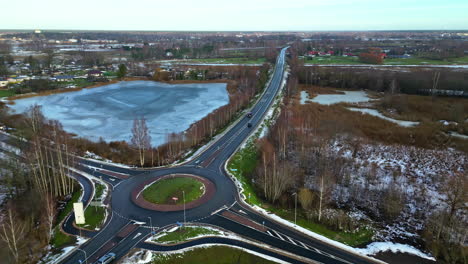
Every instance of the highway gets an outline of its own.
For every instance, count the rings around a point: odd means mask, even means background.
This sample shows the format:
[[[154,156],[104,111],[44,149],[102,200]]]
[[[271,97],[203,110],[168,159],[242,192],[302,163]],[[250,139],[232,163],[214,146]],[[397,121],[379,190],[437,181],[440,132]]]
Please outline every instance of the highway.
[[[262,253],[290,263],[378,263],[375,260],[343,250],[320,240],[315,239],[257,212],[243,202],[234,183],[225,170],[224,165],[261,122],[273,103],[280,90],[285,67],[286,48],[283,48],[278,56],[270,83],[255,105],[250,110],[253,114],[252,118],[243,117],[201,153],[188,162],[178,166],[149,169],[126,168],[82,158],[77,161],[80,165],[78,169],[105,181],[111,188],[110,204],[111,212],[103,228],[99,232],[81,231],[82,235],[90,238],[86,243],[80,246],[81,251],[76,250],[60,262],[69,264],[84,263],[85,257],[82,251],[86,251],[87,263],[93,263],[100,257],[109,252],[115,253],[118,259],[124,257],[132,248],[140,248],[158,251],[169,251],[202,244],[213,243],[237,246]],[[144,209],[133,203],[131,198],[133,190],[146,181],[170,174],[195,174],[207,178],[215,184],[216,192],[211,199],[195,208],[186,211],[187,222],[213,225],[232,232],[243,238],[242,242],[229,238],[207,238],[199,239],[175,246],[162,246],[143,242],[150,236],[152,231],[157,232],[177,222],[183,222],[183,211],[169,212],[161,212]],[[84,188],[83,202],[87,204],[94,192],[92,184],[83,176],[73,175]],[[73,225],[74,217],[70,215],[62,224],[62,228],[65,232],[75,235],[81,234]],[[233,220],[225,215],[235,215],[263,228],[255,228]],[[122,174],[126,177],[116,177]],[[246,126],[250,122],[252,127]]]

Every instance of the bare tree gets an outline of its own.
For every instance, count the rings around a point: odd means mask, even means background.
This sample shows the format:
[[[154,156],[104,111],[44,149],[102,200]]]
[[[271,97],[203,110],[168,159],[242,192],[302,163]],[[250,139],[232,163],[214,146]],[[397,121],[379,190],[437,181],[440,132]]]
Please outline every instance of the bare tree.
[[[19,222],[13,214],[12,209],[8,209],[8,214],[2,226],[0,237],[7,245],[9,250],[15,260],[15,264],[19,262],[19,250],[20,246],[19,245],[25,233],[25,226]]]
[[[151,148],[151,136],[149,135],[149,131],[146,123],[146,119],[144,118],[140,118],[142,119],[135,118],[133,123],[132,132],[131,144],[138,149],[140,162],[140,165],[143,166],[145,162],[145,151]]]

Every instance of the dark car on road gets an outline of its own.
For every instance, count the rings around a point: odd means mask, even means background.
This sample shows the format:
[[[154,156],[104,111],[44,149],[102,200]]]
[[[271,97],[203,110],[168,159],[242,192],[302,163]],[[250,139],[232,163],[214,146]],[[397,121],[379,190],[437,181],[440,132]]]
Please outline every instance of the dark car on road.
[[[249,118],[251,118],[253,116],[252,112],[248,112],[246,116]]]
[[[253,125],[249,122],[247,125],[248,128],[251,128],[252,126]]]

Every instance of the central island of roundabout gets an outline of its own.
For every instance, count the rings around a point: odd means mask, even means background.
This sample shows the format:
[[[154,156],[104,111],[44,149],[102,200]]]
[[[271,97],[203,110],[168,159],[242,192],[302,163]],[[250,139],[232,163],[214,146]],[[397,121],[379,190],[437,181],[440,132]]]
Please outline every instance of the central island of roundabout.
[[[178,211],[186,209],[191,209],[203,204],[212,198],[216,191],[216,188],[213,182],[205,178],[191,174],[170,174],[154,179],[150,179],[144,182],[132,191],[131,197],[133,202],[140,207],[150,210],[166,212],[174,211]]]

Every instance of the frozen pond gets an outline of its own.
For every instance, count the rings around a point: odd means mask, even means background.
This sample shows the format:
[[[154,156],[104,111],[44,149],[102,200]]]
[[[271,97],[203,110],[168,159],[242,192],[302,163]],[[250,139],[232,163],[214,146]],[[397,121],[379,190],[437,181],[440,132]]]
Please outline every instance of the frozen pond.
[[[449,135],[459,138],[464,139],[468,139],[468,136],[466,135],[460,134],[456,132],[452,131],[451,132],[450,130]]]
[[[375,109],[363,108],[354,108],[350,107],[346,109],[348,109],[352,111],[356,111],[374,116],[384,119],[397,124],[404,127],[408,127],[415,126],[419,124],[419,122],[415,122],[409,121],[398,120],[385,116],[376,110]]]
[[[229,98],[225,83],[181,84],[174,85],[150,81],[130,81],[106,85],[101,87],[72,92],[16,100],[11,108],[20,113],[25,111],[30,106],[34,104],[41,105],[44,114],[47,118],[59,120],[63,125],[65,130],[97,142],[101,136],[105,141],[129,141],[131,137],[131,128],[135,117],[145,117],[152,137],[152,145],[156,146],[164,143],[168,133],[176,133],[184,131],[194,122],[201,119],[214,110],[228,103]]]
[[[320,94],[310,100],[308,93],[305,91],[301,91],[301,99],[299,103],[304,104],[308,102],[313,102],[325,105],[329,105],[343,102],[350,103],[354,103],[367,102],[371,100],[364,91],[344,91],[344,94]]]

